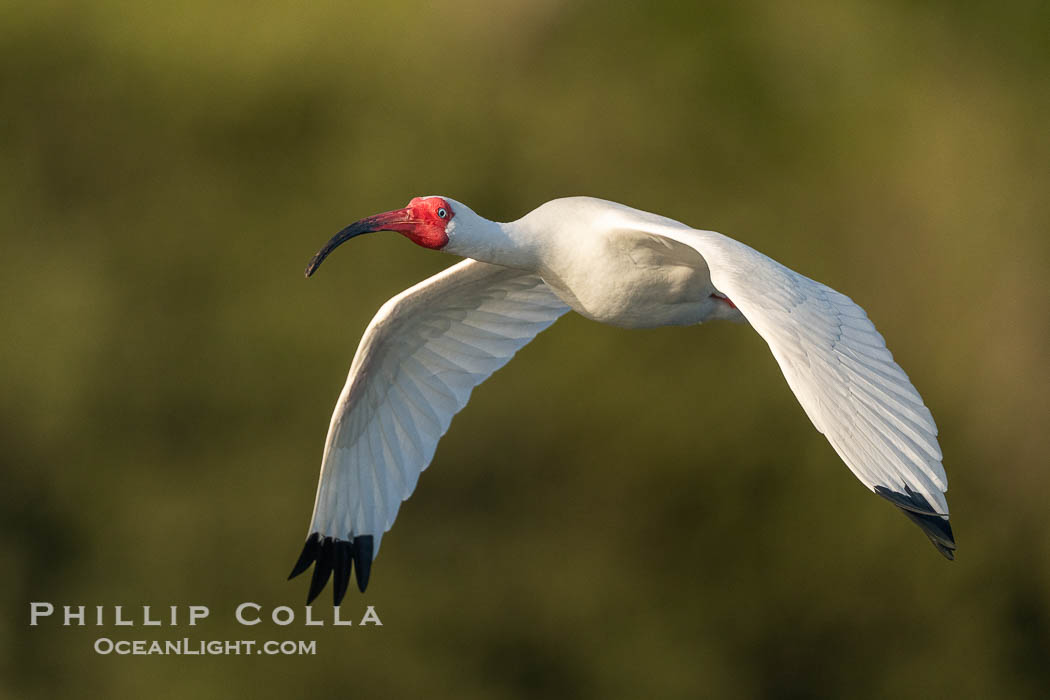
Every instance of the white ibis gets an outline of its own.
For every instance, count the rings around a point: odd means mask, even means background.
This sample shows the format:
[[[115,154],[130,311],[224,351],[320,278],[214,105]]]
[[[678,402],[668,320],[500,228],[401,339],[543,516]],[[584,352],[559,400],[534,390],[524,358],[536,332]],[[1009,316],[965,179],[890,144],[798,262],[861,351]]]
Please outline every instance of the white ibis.
[[[696,324],[721,319],[748,322],[766,341],[805,413],[857,478],[872,491],[890,501],[923,530],[940,553],[951,560],[956,546],[948,519],[947,482],[932,415],[862,308],[839,292],[795,272],[738,241],[616,203],[585,197],[554,199],[511,224],[488,221],[452,198],[431,196],[412,199],[405,208],[362,219],[339,232],[314,257],[305,271],[308,278],[335,247],[357,235],[383,230],[397,231],[421,246],[469,258],[395,296],[382,306],[364,333],[330,423],[308,539],[289,579],[316,563],[308,595],[309,605],[334,573],[334,604],[341,604],[353,568],[362,593],[383,534],[391,528],[402,501],[409,498],[454,415],[465,406],[472,391],[532,339],[570,309],[590,319],[627,328]]]

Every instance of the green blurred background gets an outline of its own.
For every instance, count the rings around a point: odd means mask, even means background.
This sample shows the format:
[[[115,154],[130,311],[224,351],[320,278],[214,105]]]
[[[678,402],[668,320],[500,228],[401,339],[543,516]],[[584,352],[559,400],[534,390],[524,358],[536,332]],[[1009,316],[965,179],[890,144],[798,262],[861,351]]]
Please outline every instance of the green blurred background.
[[[570,3],[548,0],[501,3],[141,2],[0,4],[0,208],[4,216],[0,286],[0,458],[3,462],[0,696],[15,697],[448,697],[1045,697],[1050,684],[1050,536],[1047,525],[1050,172],[1050,11],[1046,2]],[[308,581],[284,581],[305,537],[328,420],[362,330],[384,299],[455,261],[388,233],[353,242],[307,282],[301,270],[320,244],[347,222],[432,193],[448,194],[494,220],[512,220],[552,197],[588,193],[729,234],[850,295],[867,309],[939,421],[959,558],[946,563],[915,527],[855,481],[799,408],[762,340],[744,325],[627,332],[567,316],[473,395],[383,545],[367,595],[350,594],[343,608],[353,620],[374,604],[383,628],[237,626],[231,611],[241,601],[302,608]],[[212,617],[200,628],[28,627],[30,600],[77,605],[209,605]],[[95,638],[164,639],[186,635],[202,639],[317,639],[317,656],[119,657],[94,654]]]

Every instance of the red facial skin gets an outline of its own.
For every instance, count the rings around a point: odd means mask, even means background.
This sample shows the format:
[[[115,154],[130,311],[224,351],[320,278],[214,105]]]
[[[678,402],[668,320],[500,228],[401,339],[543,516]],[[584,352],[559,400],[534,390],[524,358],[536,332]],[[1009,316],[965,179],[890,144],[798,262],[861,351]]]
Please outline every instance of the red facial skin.
[[[441,197],[412,198],[406,208],[373,217],[377,226],[381,226],[385,230],[397,231],[422,247],[438,250],[447,245],[449,239],[445,232],[448,223],[454,216],[451,206]]]

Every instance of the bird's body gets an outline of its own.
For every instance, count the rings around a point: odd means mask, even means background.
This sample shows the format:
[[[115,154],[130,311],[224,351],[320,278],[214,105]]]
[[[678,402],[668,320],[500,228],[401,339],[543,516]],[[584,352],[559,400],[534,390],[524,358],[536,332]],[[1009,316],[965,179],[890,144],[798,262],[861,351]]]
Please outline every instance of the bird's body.
[[[498,243],[478,251],[470,257],[495,264],[516,267],[538,274],[552,291],[574,311],[592,320],[626,328],[647,328],[674,325],[691,325],[714,319],[744,320],[737,310],[717,296],[704,258],[690,247],[665,236],[650,234],[632,225],[631,217],[638,217],[656,227],[691,229],[675,221],[590,197],[572,197],[550,201],[519,220],[502,225],[487,221],[486,229],[500,232],[487,238]],[[454,253],[458,242],[453,238],[448,247]]]
[[[454,414],[466,404],[471,391],[529,341],[570,309],[596,321],[628,328],[697,324],[711,320],[747,321],[766,340],[807,415],[857,477],[872,490],[890,500],[923,529],[941,553],[952,559],[955,546],[944,496],[947,486],[933,418],[864,312],[846,296],[793,271],[734,239],[615,203],[581,196],[550,201],[514,223],[492,223],[449,197],[414,198],[407,208],[363,220],[346,228],[316,255],[306,273],[311,274],[332,249],[350,237],[376,230],[397,230],[421,245],[470,258],[391,299],[376,315],[363,337],[330,425],[309,539],[292,576],[316,563],[309,598],[316,597],[334,570],[336,604],[344,595],[352,566],[363,591],[382,534],[391,527],[401,501],[409,497]]]

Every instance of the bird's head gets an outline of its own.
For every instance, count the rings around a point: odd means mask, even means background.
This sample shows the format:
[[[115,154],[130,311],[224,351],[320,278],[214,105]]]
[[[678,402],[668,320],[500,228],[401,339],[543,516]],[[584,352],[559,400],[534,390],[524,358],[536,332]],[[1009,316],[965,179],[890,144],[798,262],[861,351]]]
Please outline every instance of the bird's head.
[[[351,238],[367,233],[386,230],[398,232],[422,247],[437,250],[445,248],[456,225],[454,219],[458,213],[471,212],[457,202],[441,196],[414,197],[406,207],[364,218],[344,228],[319,250],[307,267],[305,273],[307,277],[311,276],[327,256],[337,247]]]

